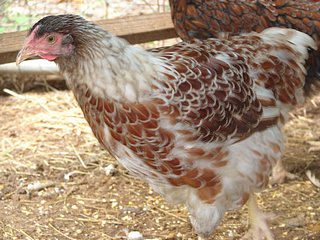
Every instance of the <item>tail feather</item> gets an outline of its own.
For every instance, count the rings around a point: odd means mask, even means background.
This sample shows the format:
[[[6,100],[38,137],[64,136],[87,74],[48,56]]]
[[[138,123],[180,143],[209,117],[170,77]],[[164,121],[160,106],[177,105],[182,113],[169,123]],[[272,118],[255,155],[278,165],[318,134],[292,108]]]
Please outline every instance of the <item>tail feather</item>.
[[[309,57],[306,64],[307,71],[306,82],[305,80],[304,90],[305,94],[307,97],[311,97],[316,94],[320,93],[320,52],[318,51],[313,50],[309,50]]]
[[[308,55],[308,49],[312,49],[316,50],[317,48],[316,42],[313,38],[306,34],[297,30],[284,28],[272,27],[273,28],[268,28],[264,30],[261,34],[262,35],[264,39],[276,39],[280,39],[285,40],[293,45],[292,47],[298,52],[301,54],[304,59],[307,59]]]
[[[265,38],[277,36],[279,38],[280,35],[284,39],[293,44],[293,48],[300,53],[302,57],[300,62],[306,70],[306,78],[304,88],[304,92],[306,96],[311,96],[314,94],[319,92],[320,88],[320,49],[317,51],[317,44],[315,40],[310,36],[302,32],[292,29],[280,28],[274,27],[266,29],[262,32]]]

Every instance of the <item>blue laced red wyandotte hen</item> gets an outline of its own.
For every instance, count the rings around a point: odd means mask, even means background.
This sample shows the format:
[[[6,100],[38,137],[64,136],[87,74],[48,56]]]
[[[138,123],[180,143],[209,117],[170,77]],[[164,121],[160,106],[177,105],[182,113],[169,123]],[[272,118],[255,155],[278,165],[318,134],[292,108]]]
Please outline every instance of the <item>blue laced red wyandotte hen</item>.
[[[303,32],[313,37],[317,44],[318,50],[311,53],[307,62],[308,74],[306,82],[304,87],[306,95],[310,95],[313,86],[319,85],[320,75],[320,0],[221,0],[169,0],[173,22],[176,30],[179,37],[186,41],[196,38],[203,39],[225,35],[237,35],[254,31],[259,32],[269,27],[279,27],[292,28]],[[279,158],[276,163],[273,169],[272,176],[273,182],[282,183],[287,178],[292,179],[297,176],[286,171],[283,165],[281,158]]]
[[[65,77],[68,85],[73,92],[95,136],[104,147],[129,170],[149,183],[154,190],[161,194],[170,202],[185,204],[190,212],[192,225],[201,238],[210,236],[223,217],[226,211],[240,207],[248,202],[251,229],[247,235],[256,240],[264,238],[274,239],[268,227],[266,215],[258,208],[253,193],[267,185],[272,164],[281,156],[284,144],[282,129],[290,111],[295,105],[304,101],[303,88],[307,72],[304,66],[309,50],[317,47],[311,37],[295,30],[272,28],[259,33],[252,33],[244,36],[226,37],[222,39],[193,40],[189,43],[183,42],[171,46],[147,50],[130,44],[77,15],[59,15],[44,17],[32,27],[28,34],[23,47],[17,57],[17,64],[30,57],[38,56],[57,63]]]

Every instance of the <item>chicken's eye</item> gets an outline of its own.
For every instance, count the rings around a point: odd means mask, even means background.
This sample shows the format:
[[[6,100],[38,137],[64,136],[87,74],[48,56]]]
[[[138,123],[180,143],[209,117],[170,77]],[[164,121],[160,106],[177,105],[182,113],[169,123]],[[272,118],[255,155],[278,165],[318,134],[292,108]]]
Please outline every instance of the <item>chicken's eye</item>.
[[[53,43],[57,40],[56,39],[54,35],[48,35],[47,38],[48,43],[52,44]]]

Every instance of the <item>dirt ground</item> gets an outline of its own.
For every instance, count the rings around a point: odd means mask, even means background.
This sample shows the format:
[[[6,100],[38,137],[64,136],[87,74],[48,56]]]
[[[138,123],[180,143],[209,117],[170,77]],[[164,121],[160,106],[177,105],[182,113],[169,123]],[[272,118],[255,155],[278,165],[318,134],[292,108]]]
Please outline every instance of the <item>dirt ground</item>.
[[[54,91],[43,93],[29,93],[6,97],[0,95],[0,239],[126,239],[126,234],[131,231],[139,231],[147,239],[197,239],[190,224],[187,211],[183,206],[173,206],[166,204],[162,197],[153,192],[145,183],[133,177],[102,149],[93,135],[69,91]],[[310,170],[320,177],[320,95],[308,103],[306,108],[301,108],[293,114],[286,128],[288,136],[287,150],[284,159],[286,165],[291,172],[296,173],[299,179],[270,187],[257,195],[260,206],[266,211],[274,214],[274,219],[270,225],[277,239],[301,240],[320,239],[320,189],[311,183],[305,175],[305,170]],[[212,239],[239,239],[247,230],[247,211],[245,207],[238,211],[229,212],[222,223],[217,229]]]

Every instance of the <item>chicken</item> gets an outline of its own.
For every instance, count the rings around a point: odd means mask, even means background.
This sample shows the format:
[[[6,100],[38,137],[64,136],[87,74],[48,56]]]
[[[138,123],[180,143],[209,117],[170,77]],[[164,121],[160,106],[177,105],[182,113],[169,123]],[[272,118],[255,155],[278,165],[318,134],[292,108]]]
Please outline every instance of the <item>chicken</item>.
[[[241,207],[248,201],[251,228],[249,232],[254,239],[274,239],[268,227],[266,216],[258,207],[253,194],[267,185],[272,163],[282,155],[284,142],[282,128],[288,117],[288,113],[295,105],[304,101],[303,90],[306,72],[304,65],[309,48],[316,48],[315,42],[306,34],[293,30],[273,28],[257,33],[220,39],[194,40],[189,43],[183,42],[171,46],[147,50],[130,44],[77,15],[47,16],[34,24],[27,36],[23,47],[17,57],[17,64],[28,58],[37,56],[57,63],[65,77],[68,85],[73,92],[94,134],[101,144],[121,163],[130,171],[149,183],[152,188],[172,203],[185,203],[190,213],[191,223],[200,237],[209,237],[223,218],[225,211]]]
[[[260,32],[266,28],[271,27],[284,27],[296,29],[312,36],[317,42],[318,51],[311,54],[308,60],[308,76],[304,87],[306,95],[311,95],[313,82],[318,84],[316,80],[320,80],[320,0],[256,0],[232,0],[226,1],[212,0],[208,1],[192,0],[169,0],[172,16],[173,23],[178,35],[184,40],[189,40],[194,38],[201,39],[223,36],[224,34],[237,35],[253,31]],[[297,178],[296,176],[286,171],[280,158],[277,160],[272,173],[273,182],[280,183],[284,182],[286,178],[291,179]]]

